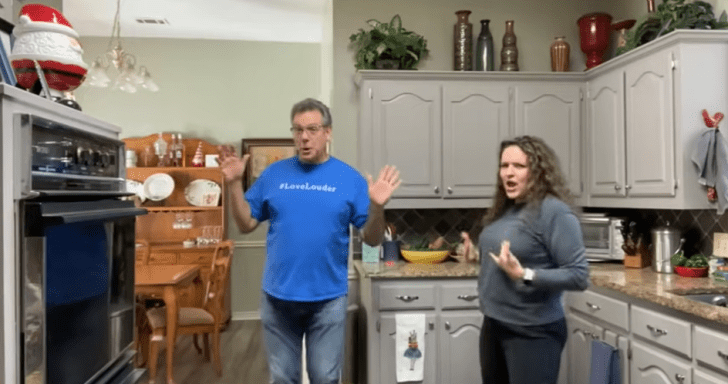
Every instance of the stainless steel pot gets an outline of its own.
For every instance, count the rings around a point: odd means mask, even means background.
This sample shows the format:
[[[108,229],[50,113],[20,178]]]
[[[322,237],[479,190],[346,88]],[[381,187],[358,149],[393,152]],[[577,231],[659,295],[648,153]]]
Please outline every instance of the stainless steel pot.
[[[670,227],[668,222],[666,226],[659,227],[652,229],[651,233],[652,237],[653,261],[652,263],[654,271],[660,273],[673,273],[673,268],[670,262],[672,255],[680,251],[684,242],[684,238],[681,238],[681,234],[677,229]]]

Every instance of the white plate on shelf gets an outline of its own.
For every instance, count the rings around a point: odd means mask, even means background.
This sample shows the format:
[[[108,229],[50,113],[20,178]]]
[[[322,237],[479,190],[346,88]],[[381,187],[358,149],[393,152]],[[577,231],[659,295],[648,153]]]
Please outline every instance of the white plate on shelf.
[[[185,196],[188,203],[194,206],[206,207],[218,205],[221,192],[221,188],[220,185],[211,180],[203,179],[198,179],[191,182],[185,189]]]
[[[147,198],[153,201],[159,201],[165,199],[171,195],[174,189],[175,185],[174,181],[171,176],[165,173],[157,173],[148,177],[143,184],[143,191],[146,197]]]
[[[143,184],[135,180],[127,179],[126,182],[126,188],[127,192],[130,192],[135,194],[139,198],[141,202],[144,202],[146,199],[144,192]]]

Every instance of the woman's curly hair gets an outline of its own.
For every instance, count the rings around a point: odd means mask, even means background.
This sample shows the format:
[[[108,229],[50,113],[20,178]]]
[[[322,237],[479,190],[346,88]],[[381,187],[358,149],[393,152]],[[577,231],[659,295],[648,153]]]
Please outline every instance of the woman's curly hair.
[[[528,161],[529,176],[523,198],[519,200],[532,207],[537,208],[547,195],[551,195],[573,206],[573,198],[561,171],[558,158],[554,151],[539,137],[525,135],[501,142],[499,156],[499,163],[505,149],[515,145],[527,155]],[[508,208],[516,203],[513,199],[508,199],[500,174],[500,167],[498,167],[497,182],[497,188],[492,207],[488,211],[484,218],[484,223],[488,224],[498,219]]]

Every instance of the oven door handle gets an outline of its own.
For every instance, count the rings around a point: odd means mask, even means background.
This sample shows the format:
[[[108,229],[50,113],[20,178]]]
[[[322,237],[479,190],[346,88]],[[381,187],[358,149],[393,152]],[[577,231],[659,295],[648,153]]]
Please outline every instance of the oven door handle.
[[[59,220],[64,224],[88,221],[101,220],[106,220],[127,217],[138,216],[147,214],[147,210],[143,208],[119,208],[117,209],[91,210],[85,211],[59,212],[51,214],[44,214],[43,217],[49,219]]]

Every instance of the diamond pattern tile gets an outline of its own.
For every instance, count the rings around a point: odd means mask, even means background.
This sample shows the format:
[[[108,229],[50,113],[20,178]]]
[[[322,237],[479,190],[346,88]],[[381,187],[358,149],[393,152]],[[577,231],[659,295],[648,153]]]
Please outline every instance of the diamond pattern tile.
[[[650,230],[654,227],[664,225],[668,222],[680,230],[686,239],[685,250],[690,253],[712,254],[712,241],[714,232],[728,232],[728,213],[719,216],[715,210],[658,210],[626,209],[600,210],[592,208],[585,208],[584,212],[605,212],[610,215],[615,216],[625,217],[638,223],[638,231],[643,233],[645,239],[651,241]],[[399,239],[406,243],[415,241],[424,237],[431,241],[440,236],[444,237],[447,243],[451,245],[460,241],[460,231],[468,231],[476,242],[482,227],[482,218],[487,211],[483,209],[408,209],[406,210],[386,210],[385,215],[386,220],[395,224],[396,229]],[[354,258],[361,258],[361,244],[354,244]],[[352,242],[362,242],[357,236],[352,236]]]

